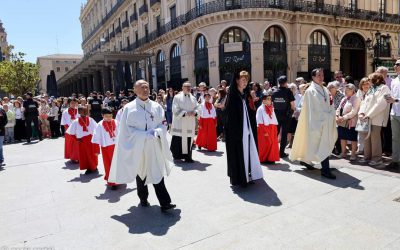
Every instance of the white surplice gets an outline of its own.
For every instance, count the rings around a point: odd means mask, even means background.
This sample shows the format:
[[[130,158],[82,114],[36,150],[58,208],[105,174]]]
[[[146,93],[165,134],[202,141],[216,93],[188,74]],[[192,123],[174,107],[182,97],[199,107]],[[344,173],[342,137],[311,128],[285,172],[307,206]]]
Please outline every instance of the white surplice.
[[[62,112],[62,113],[60,125],[65,125],[70,126],[71,124],[74,120],[72,120],[70,114],[68,113],[68,109],[67,109]],[[80,117],[80,116],[77,111],[75,118],[76,119]]]
[[[182,154],[188,154],[188,150],[187,143],[188,138],[195,138],[195,133],[196,117],[192,116],[186,116],[186,113],[190,112],[194,112],[198,115],[200,106],[194,96],[190,94],[185,94],[181,92],[175,96],[174,96],[172,108],[173,117],[171,129],[170,133],[174,136],[180,136],[182,139]]]
[[[74,135],[79,139],[89,135],[92,135],[97,125],[96,121],[93,118],[89,117],[89,122],[87,125],[87,130],[89,131],[83,131],[83,127],[79,124],[79,119],[75,119],[71,124],[66,132],[67,133],[71,135]]]
[[[310,86],[305,92],[303,102],[293,143],[292,149],[289,156],[290,160],[294,161],[296,160],[316,164],[321,162],[330,156],[337,139],[337,131],[335,117],[336,112],[333,105],[330,104],[330,98],[328,88],[319,86],[317,83],[312,82]]]
[[[273,110],[272,114],[272,118],[270,118],[268,114],[266,112],[265,106],[263,103],[257,110],[256,117],[257,125],[262,124],[267,126],[271,124],[276,125],[278,125],[278,123],[275,112]]]
[[[119,127],[109,178],[109,182],[120,184],[134,182],[137,175],[143,180],[146,179],[146,184],[159,184],[163,177],[170,174],[172,162],[172,156],[168,146],[166,135],[166,128],[163,124],[164,118],[164,109],[156,102],[149,100],[143,101],[137,98],[135,100],[127,104],[124,108]]]
[[[113,145],[115,145],[116,141],[116,134],[117,136],[119,131],[118,124],[118,123],[115,119],[114,121],[116,124],[115,133],[114,131],[115,137],[111,139],[110,135],[105,129],[103,125],[103,120],[101,120],[94,131],[92,139],[92,143],[100,145],[102,147],[107,147]]]
[[[263,179],[263,173],[261,169],[261,166],[255,141],[253,135],[250,123],[249,116],[246,104],[243,99],[243,135],[242,139],[243,141],[243,153],[245,166],[245,170],[247,182],[252,180]],[[249,159],[250,161],[251,169],[250,174],[251,172],[251,180],[249,179],[249,175],[246,173],[249,173]]]
[[[117,112],[115,120],[119,123],[120,123],[123,111],[124,108],[120,108],[122,109],[118,110],[118,112]]]

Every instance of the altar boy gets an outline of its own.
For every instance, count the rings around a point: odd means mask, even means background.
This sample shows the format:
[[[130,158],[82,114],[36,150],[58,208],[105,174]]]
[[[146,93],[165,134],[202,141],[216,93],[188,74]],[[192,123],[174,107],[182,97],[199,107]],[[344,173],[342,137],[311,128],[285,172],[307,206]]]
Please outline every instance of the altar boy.
[[[198,136],[197,134],[196,144],[200,150],[203,147],[210,151],[216,151],[217,147],[216,120],[216,112],[214,107],[211,101],[211,97],[209,93],[204,93],[204,100],[201,105],[201,109],[199,123]]]
[[[78,111],[80,117],[72,122],[71,126],[68,128],[67,133],[76,137],[79,147],[79,160],[80,170],[86,170],[85,174],[89,174],[97,171],[99,148],[97,144],[92,144],[92,136],[97,125],[94,119],[88,116],[88,110],[86,106],[79,106]]]
[[[111,110],[107,108],[103,108],[101,112],[103,118],[98,124],[94,132],[92,139],[92,143],[100,145],[103,161],[105,172],[104,180],[106,180],[108,186],[115,190],[117,186],[115,183],[108,182],[109,174],[115,146],[116,139],[118,132],[118,122],[113,119],[113,114]]]

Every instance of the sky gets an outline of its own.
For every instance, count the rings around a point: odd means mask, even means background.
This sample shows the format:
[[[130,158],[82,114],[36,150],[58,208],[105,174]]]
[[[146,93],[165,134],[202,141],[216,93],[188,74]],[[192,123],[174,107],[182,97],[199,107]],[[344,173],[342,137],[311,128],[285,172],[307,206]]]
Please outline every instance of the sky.
[[[81,29],[79,18],[81,6],[87,0],[0,0],[0,18],[7,33],[7,39],[8,43],[14,46],[14,52],[22,52],[26,53],[25,60],[31,62],[36,63],[37,57],[58,53],[65,54],[82,54],[81,44],[82,40]]]

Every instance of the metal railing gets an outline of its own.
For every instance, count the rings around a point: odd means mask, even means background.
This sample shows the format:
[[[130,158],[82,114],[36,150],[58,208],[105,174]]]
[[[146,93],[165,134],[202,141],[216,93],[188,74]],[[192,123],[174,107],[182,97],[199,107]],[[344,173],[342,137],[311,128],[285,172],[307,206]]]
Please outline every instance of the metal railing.
[[[122,29],[121,30],[121,26],[118,25],[115,30],[115,32],[116,34],[121,33]]]
[[[129,27],[129,24],[128,20],[126,20],[122,22],[122,29]]]
[[[158,3],[161,4],[161,0],[150,0],[150,7],[151,7],[156,4]]]
[[[186,13],[179,16],[155,30],[149,33],[148,39],[142,38],[137,41],[138,47],[154,40],[170,31],[186,24],[202,16],[220,12],[238,9],[247,9],[266,8],[277,9],[295,12],[301,12],[328,15],[332,15],[336,17],[340,17],[356,19],[389,23],[396,24],[400,24],[400,15],[396,14],[392,14],[382,13],[375,11],[356,9],[353,7],[345,7],[340,5],[322,4],[316,3],[312,1],[298,0],[282,0],[278,2],[272,2],[264,0],[251,0],[231,1],[229,5],[226,0],[216,0],[211,2],[205,3],[190,10]],[[101,23],[105,23],[110,16],[114,13],[123,0],[119,0],[110,13],[105,17]],[[142,5],[139,10],[139,15],[141,15],[148,11],[148,5]],[[97,31],[98,27],[96,27],[84,41],[83,44]],[[131,20],[137,20],[137,14],[133,13],[130,17]]]
[[[130,21],[131,23],[135,21],[138,21],[138,16],[136,12],[132,13],[132,15],[130,17]]]

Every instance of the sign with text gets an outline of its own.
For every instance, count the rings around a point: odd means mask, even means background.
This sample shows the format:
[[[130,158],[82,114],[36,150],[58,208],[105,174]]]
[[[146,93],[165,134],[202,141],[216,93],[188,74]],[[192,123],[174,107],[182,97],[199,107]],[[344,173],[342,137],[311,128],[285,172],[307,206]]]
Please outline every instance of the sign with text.
[[[225,43],[224,46],[224,50],[225,54],[227,52],[239,52],[243,50],[243,43],[241,42],[237,42],[233,43]]]

